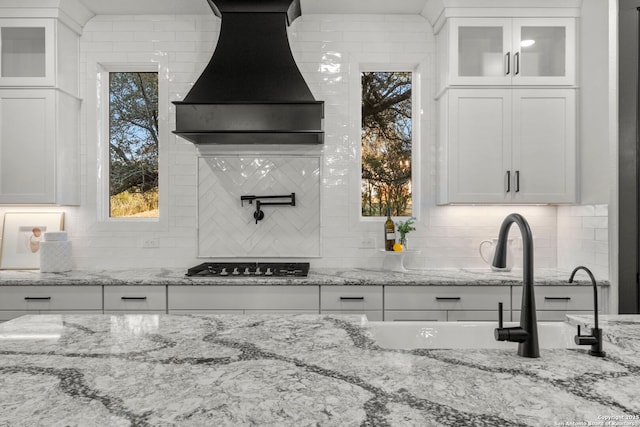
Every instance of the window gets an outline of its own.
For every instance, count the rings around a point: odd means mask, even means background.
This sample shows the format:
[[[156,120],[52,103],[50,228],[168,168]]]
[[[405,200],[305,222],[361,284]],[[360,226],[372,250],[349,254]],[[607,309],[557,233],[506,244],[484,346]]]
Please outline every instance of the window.
[[[361,72],[361,107],[362,111],[361,134],[361,215],[367,217],[386,215],[387,206],[391,208],[392,216],[412,216],[412,72],[376,72]]]
[[[113,218],[158,218],[159,196],[158,151],[159,144],[158,115],[158,72],[109,72],[109,216]]]

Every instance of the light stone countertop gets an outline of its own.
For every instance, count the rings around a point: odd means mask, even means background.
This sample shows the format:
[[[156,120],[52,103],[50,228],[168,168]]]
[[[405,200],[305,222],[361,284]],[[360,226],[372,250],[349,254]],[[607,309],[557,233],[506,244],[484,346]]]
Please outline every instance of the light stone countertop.
[[[163,268],[151,269],[107,270],[76,270],[65,273],[41,273],[37,270],[0,270],[0,286],[7,285],[390,285],[517,285],[522,283],[522,269],[516,269],[510,272],[492,272],[489,268],[479,269],[436,269],[408,270],[404,272],[364,269],[316,269],[312,267],[307,278],[262,278],[231,277],[225,278],[189,277],[185,275],[187,269],[169,269]],[[534,275],[535,285],[568,285],[569,271],[553,269],[536,269]],[[574,285],[590,285],[586,275],[578,275]],[[608,286],[608,280],[598,279],[598,285]]]
[[[541,349],[540,359],[519,358],[514,349],[456,350],[433,349],[391,350],[380,348],[369,336],[366,319],[358,316],[278,315],[184,315],[36,315],[24,316],[0,325],[0,425],[131,426],[224,426],[252,425],[299,426],[518,426],[601,425],[613,419],[627,424],[608,424],[640,427],[640,358],[637,353],[640,343],[640,316],[603,316],[606,358],[590,357],[585,350]],[[574,322],[589,323],[590,317],[572,318]]]

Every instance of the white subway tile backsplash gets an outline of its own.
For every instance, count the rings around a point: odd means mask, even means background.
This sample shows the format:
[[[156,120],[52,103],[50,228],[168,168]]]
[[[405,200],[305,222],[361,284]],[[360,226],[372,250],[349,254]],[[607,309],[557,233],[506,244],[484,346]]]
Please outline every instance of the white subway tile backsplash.
[[[568,207],[532,206],[435,206],[435,176],[436,164],[434,87],[435,83],[435,43],[432,29],[424,17],[400,15],[302,15],[289,29],[292,52],[314,95],[325,102],[325,143],[317,158],[321,178],[317,182],[322,209],[318,208],[311,225],[318,227],[309,247],[303,242],[291,243],[295,236],[284,232],[285,225],[276,216],[286,208],[268,210],[269,219],[261,222],[262,233],[248,235],[234,256],[249,255],[251,247],[255,256],[266,256],[275,243],[297,249],[280,255],[306,254],[314,267],[379,268],[386,255],[380,252],[382,221],[359,218],[358,104],[352,102],[358,95],[351,92],[359,78],[360,64],[420,64],[422,93],[420,141],[422,178],[417,184],[421,198],[416,231],[409,235],[409,246],[421,253],[406,257],[405,265],[415,268],[488,268],[477,252],[481,240],[496,237],[503,218],[511,212],[520,212],[529,220],[534,234],[536,267],[570,267],[579,263],[593,265],[598,277],[608,278],[607,205]],[[91,232],[95,217],[97,182],[83,182],[82,207],[67,209],[67,228],[74,243],[74,264],[80,268],[108,268],[176,266],[186,268],[199,262],[197,255],[228,256],[223,251],[202,253],[207,239],[217,239],[225,245],[230,237],[219,229],[206,230],[200,201],[206,200],[198,186],[198,154],[193,144],[169,134],[165,147],[168,166],[168,228],[150,232],[137,231],[124,233]],[[218,38],[220,20],[213,16],[165,15],[96,16],[86,24],[81,40],[82,94],[95,93],[95,62],[139,62],[142,56],[150,60],[159,55],[166,59],[168,100],[182,100],[208,62]],[[84,123],[82,129],[84,171],[96,163],[87,156],[96,150],[95,123]],[[142,241],[151,236],[159,240],[160,248],[142,248]],[[363,236],[373,236],[378,248],[361,248]],[[175,109],[169,104],[169,130],[175,129]],[[83,117],[96,106],[83,102]],[[234,191],[231,185],[225,184],[215,191]],[[298,227],[306,233],[306,223],[297,217]],[[258,238],[273,238],[269,245],[262,245]],[[255,232],[255,223],[243,216],[251,230]],[[519,242],[519,232],[514,228],[510,235]],[[521,262],[521,249],[517,249],[516,264]]]

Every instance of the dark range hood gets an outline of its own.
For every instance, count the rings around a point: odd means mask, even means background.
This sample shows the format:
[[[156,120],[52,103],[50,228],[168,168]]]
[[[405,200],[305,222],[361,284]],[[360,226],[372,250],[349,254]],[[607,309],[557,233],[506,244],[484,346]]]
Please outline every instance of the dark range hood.
[[[316,101],[298,69],[291,52],[286,30],[288,25],[301,15],[299,0],[207,0],[215,15],[221,18],[221,28],[218,42],[210,62],[183,101],[176,101],[176,134],[196,144],[322,144],[324,136],[322,129],[324,113],[324,101]]]

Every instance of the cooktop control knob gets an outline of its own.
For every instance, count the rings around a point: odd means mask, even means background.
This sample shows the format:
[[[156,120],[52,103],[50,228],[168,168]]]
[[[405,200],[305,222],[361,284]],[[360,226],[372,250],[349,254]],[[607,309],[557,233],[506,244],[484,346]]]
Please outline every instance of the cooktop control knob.
[[[246,275],[250,275],[251,273],[249,269],[249,267],[245,267],[243,274]]]
[[[273,275],[273,272],[272,272],[270,267],[268,267],[265,273],[266,276],[270,276]]]
[[[261,267],[257,267],[254,273],[256,275],[261,275],[262,273],[261,269],[259,268]]]
[[[220,275],[223,276],[228,276],[229,272],[228,274],[226,267],[225,269],[224,266],[220,272]]]
[[[232,273],[232,275],[239,275],[240,273],[237,267],[235,267]]]

